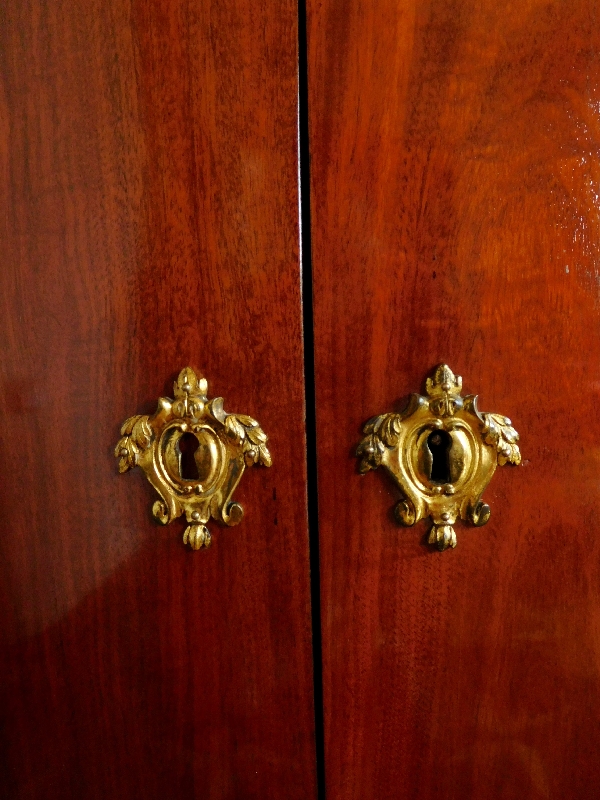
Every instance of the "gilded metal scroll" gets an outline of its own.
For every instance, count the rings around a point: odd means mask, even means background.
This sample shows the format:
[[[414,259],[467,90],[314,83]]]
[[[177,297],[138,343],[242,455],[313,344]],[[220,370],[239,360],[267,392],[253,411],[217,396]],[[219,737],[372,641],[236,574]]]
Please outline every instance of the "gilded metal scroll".
[[[498,414],[478,412],[476,395],[461,396],[462,378],[454,375],[448,365],[440,365],[426,381],[426,396],[413,394],[404,410],[399,413],[389,413],[369,419],[364,428],[364,437],[357,450],[361,474],[382,465],[392,474],[404,497],[395,508],[396,519],[402,526],[411,526],[429,515],[433,521],[428,540],[440,550],[456,547],[456,536],[453,526],[458,518],[479,526],[484,525],[490,518],[490,507],[480,499],[498,464],[520,464],[519,436],[508,418]]]
[[[121,436],[114,453],[119,460],[119,470],[122,474],[137,465],[141,467],[149,481],[162,498],[154,503],[152,510],[154,517],[162,524],[169,523],[184,513],[188,524],[182,540],[196,550],[211,545],[211,535],[205,524],[212,518],[229,526],[237,525],[243,517],[243,506],[230,500],[246,467],[256,464],[271,466],[271,457],[266,446],[267,437],[257,422],[247,415],[229,414],[223,410],[223,398],[207,399],[207,379],[198,377],[192,368],[187,367],[181,371],[174,385],[174,399],[160,397],[156,411],[152,416],[138,415],[126,419],[121,429]]]

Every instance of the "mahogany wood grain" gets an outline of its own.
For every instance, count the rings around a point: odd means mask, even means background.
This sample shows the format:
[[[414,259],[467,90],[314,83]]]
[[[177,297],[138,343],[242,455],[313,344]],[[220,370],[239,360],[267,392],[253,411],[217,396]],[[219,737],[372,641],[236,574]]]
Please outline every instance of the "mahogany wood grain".
[[[313,252],[327,797],[331,800],[538,798],[596,798],[600,776],[600,584],[598,518],[600,503],[600,200],[600,20],[592,0],[524,0],[518,3],[408,0],[309,0],[308,18]],[[389,513],[399,494],[384,474],[358,475],[353,450],[368,417],[396,408],[400,397],[422,389],[427,372],[444,360],[463,378],[466,393],[480,393],[480,408],[509,415],[521,435],[523,466],[498,470],[485,496],[493,511],[489,525],[478,530],[457,524],[457,550],[432,553],[425,543],[427,526],[399,529]]]
[[[297,5],[287,0],[88,0],[7,0],[0,29],[1,341],[1,532],[3,739],[1,795],[12,800],[120,798],[224,800],[315,797],[315,782],[305,457],[303,367],[297,206]],[[236,495],[247,515],[239,528],[213,530],[213,548],[196,554],[183,547],[181,520],[163,528],[150,519],[153,492],[139,471],[120,477],[112,451],[125,417],[154,410],[159,394],[171,395],[173,378],[188,363],[208,377],[211,396],[223,395],[226,409],[256,416],[269,435],[274,467],[248,471]]]

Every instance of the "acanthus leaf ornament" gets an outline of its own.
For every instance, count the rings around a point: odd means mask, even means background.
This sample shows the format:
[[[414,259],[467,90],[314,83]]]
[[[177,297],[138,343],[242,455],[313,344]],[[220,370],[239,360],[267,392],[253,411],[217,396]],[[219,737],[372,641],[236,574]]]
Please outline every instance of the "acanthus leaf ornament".
[[[453,526],[458,518],[479,526],[485,524],[490,518],[490,507],[480,499],[492,477],[497,465],[520,464],[519,436],[508,418],[498,414],[478,412],[476,395],[461,396],[462,381],[446,364],[439,365],[426,382],[426,396],[413,394],[403,412],[382,414],[366,422],[363,430],[364,436],[357,450],[361,473],[383,466],[389,471],[402,491],[403,498],[395,508],[395,517],[402,526],[411,526],[429,515],[433,523],[427,540],[441,550],[456,546],[456,535]]]
[[[155,518],[165,525],[185,513],[188,524],[182,540],[196,550],[211,545],[211,534],[205,524],[212,518],[229,526],[237,525],[243,517],[243,508],[231,499],[246,467],[256,464],[271,466],[271,457],[266,445],[267,437],[257,421],[244,414],[230,414],[224,411],[222,398],[207,399],[207,380],[198,376],[189,366],[181,371],[174,385],[174,399],[161,397],[154,415],[138,415],[128,418],[121,427],[121,437],[115,449],[121,474],[139,465],[162,499],[153,504],[152,511]],[[191,437],[194,451],[187,460],[194,474],[185,474],[185,453],[180,449],[185,437]]]

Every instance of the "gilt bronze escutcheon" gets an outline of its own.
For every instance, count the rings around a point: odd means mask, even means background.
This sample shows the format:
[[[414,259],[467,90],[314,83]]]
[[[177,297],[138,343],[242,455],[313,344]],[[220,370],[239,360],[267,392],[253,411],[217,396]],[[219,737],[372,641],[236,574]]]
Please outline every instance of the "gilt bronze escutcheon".
[[[238,524],[243,516],[242,506],[230,500],[246,466],[257,464],[271,466],[271,457],[266,446],[267,437],[257,422],[247,415],[229,414],[223,410],[223,398],[207,399],[207,379],[201,378],[189,367],[181,371],[174,385],[175,399],[159,398],[157,411],[151,416],[139,415],[128,418],[121,428],[121,436],[114,453],[119,460],[119,472],[125,472],[138,464],[162,499],[155,502],[152,509],[154,517],[164,525],[185,513],[188,524],[182,540],[196,550],[210,545],[211,535],[206,525],[210,517],[230,526]]]
[[[439,365],[426,382],[426,396],[412,394],[406,407],[401,413],[389,413],[372,418],[364,427],[365,436],[358,447],[357,456],[361,458],[360,471],[364,473],[383,465],[391,474],[402,491],[403,498],[395,508],[395,517],[402,526],[411,526],[429,515],[433,522],[428,541],[440,550],[456,547],[456,536],[453,525],[460,518],[480,527],[490,518],[490,507],[480,499],[498,465],[521,463],[521,455],[517,444],[519,437],[509,418],[496,414],[478,412],[476,395],[461,396],[462,378],[455,375],[447,365]]]

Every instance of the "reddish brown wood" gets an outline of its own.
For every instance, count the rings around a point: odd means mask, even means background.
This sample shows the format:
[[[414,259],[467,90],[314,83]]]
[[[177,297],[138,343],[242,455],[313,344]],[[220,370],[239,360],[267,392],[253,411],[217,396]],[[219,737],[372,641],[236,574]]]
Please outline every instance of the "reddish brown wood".
[[[297,220],[296,4],[285,1],[92,0],[85,3],[11,0],[4,4],[0,48],[1,247],[0,300],[2,398],[0,571],[2,581],[3,797],[32,800],[112,798],[313,798],[314,756],[305,480],[303,378]],[[149,518],[153,492],[140,472],[119,477],[112,451],[125,416],[152,411],[160,394],[171,394],[173,377],[187,363],[206,374],[211,394],[224,396],[227,409],[255,415],[270,436],[273,468],[249,470],[236,494],[247,512],[240,528],[215,531],[211,551],[192,553],[182,546],[182,523],[160,528]]]
[[[309,1],[309,44],[312,199],[327,794],[333,800],[532,798],[596,798],[599,777],[600,631],[599,509],[600,249],[598,149],[600,145],[600,29],[596,5],[588,0],[513,3],[409,0]],[[398,529],[389,512],[399,494],[382,473],[358,477],[352,451],[366,418],[392,409],[399,397],[420,389],[428,370],[444,360],[464,377],[466,391],[481,394],[480,407],[509,415],[522,435],[523,467],[499,470],[486,494],[493,515],[486,529],[457,528],[459,546],[451,552],[430,552],[424,543],[425,527]]]

